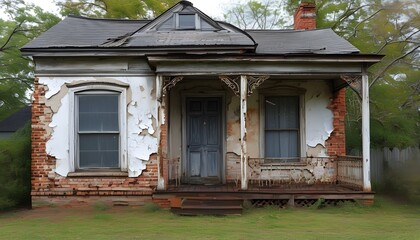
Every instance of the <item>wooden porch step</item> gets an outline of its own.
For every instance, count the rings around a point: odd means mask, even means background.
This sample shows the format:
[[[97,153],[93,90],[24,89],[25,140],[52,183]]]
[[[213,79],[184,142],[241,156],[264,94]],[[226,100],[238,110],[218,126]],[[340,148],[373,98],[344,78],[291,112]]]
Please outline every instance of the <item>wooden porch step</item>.
[[[189,197],[177,196],[171,200],[171,209],[175,214],[184,215],[240,215],[242,212],[242,206],[243,200],[239,198],[225,197],[206,196],[206,197],[201,196],[199,197]]]

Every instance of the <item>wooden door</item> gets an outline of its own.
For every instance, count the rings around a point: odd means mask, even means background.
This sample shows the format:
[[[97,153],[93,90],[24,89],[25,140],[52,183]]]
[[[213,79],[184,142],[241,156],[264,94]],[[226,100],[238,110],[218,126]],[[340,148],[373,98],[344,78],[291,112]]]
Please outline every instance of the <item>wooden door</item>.
[[[187,159],[187,167],[188,183],[207,184],[221,183],[222,150],[221,98],[214,97],[202,98],[196,97],[186,98],[186,115]]]

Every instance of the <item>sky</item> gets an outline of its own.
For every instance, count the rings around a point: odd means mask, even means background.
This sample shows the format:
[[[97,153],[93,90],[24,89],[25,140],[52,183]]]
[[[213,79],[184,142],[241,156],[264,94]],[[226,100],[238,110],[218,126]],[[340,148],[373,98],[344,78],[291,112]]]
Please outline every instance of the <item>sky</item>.
[[[233,6],[233,5],[238,3],[245,2],[245,0],[188,0],[193,3],[194,7],[195,7],[199,9],[203,12],[211,17],[221,20],[223,19],[223,15],[222,14],[224,10],[225,10],[227,6]],[[53,12],[57,11],[57,8],[53,0],[24,0],[27,2],[33,3],[39,6],[48,11]],[[120,0],[123,1],[125,0]]]

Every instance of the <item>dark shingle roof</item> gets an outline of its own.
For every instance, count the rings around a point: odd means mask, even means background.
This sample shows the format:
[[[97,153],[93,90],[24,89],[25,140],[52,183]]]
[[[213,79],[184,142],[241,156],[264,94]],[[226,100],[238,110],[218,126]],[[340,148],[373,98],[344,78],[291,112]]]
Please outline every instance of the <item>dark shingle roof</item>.
[[[14,132],[25,125],[31,118],[31,106],[26,106],[17,111],[7,118],[0,122],[0,132]]]
[[[247,30],[246,32],[252,36],[252,37],[258,44],[256,52],[262,54],[277,54],[300,53],[332,54],[340,54],[359,53],[359,50],[347,41],[339,36],[331,29],[316,29],[314,30]]]
[[[213,32],[213,31],[155,31],[151,32],[142,32],[134,34],[130,39],[126,46],[133,47],[147,47],[170,46],[211,46],[234,45],[249,45],[253,46],[254,42],[247,36],[241,33],[224,31]]]
[[[69,16],[24,46],[23,49],[28,48],[42,48],[65,47],[95,47],[107,41],[107,39],[114,38],[130,33],[134,32],[149,22],[149,20],[125,20],[103,19],[96,19],[81,17]]]
[[[109,47],[118,48],[134,47],[146,48],[186,46],[204,46],[208,47],[229,46],[253,46],[257,44],[256,54],[294,54],[298,53],[306,54],[310,53],[319,54],[342,54],[359,53],[358,49],[329,29],[303,30],[252,30],[242,31],[228,24],[221,22],[217,23],[227,30],[217,31],[138,31],[145,25],[151,21],[147,20],[126,20],[94,19],[82,17],[69,16],[59,23],[22,48],[23,51],[31,49],[57,49],[57,51],[63,48],[81,48],[86,47],[102,49]]]

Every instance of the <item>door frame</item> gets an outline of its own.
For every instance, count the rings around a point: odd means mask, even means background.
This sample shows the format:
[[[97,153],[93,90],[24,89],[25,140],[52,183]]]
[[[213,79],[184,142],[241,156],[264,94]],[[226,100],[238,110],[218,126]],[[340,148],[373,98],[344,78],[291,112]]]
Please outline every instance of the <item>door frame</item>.
[[[226,175],[225,177],[226,169],[226,109],[225,92],[221,91],[206,91],[206,93],[189,92],[185,92],[181,94],[181,110],[182,132],[181,171],[181,183],[185,183],[188,184],[190,180],[187,171],[188,171],[187,164],[187,125],[186,121],[187,115],[186,104],[187,98],[210,98],[214,97],[216,98],[220,98],[221,102],[221,150],[222,160],[219,171],[220,171],[221,183],[224,184],[226,183]]]

